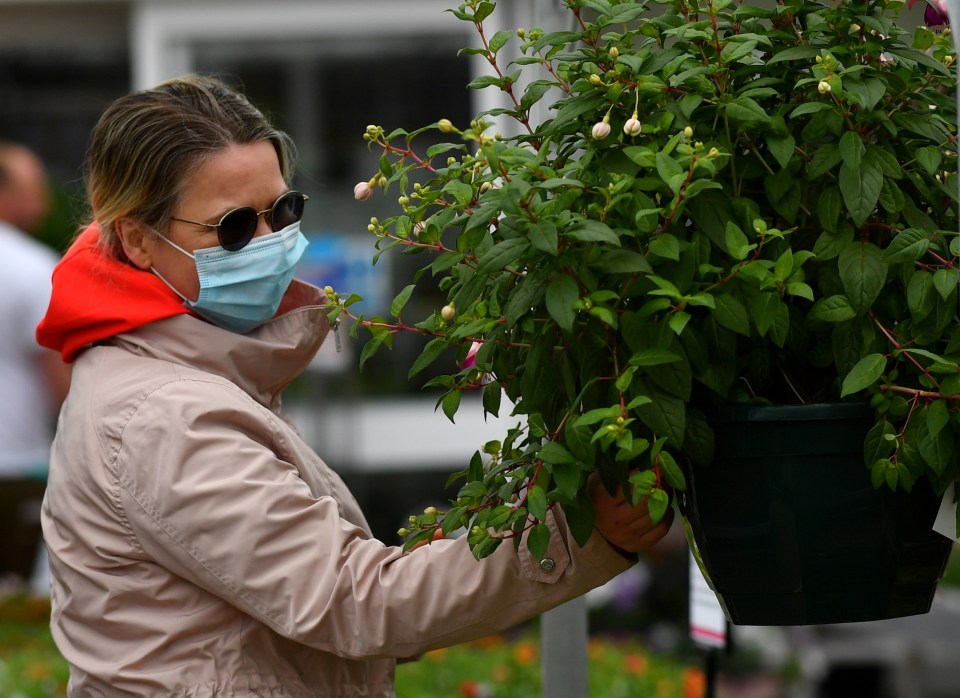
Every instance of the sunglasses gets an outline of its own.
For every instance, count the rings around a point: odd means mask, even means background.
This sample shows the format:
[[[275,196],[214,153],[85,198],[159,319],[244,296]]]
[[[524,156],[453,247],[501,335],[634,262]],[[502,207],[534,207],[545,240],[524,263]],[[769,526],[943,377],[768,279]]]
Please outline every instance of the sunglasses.
[[[216,229],[220,246],[229,251],[237,251],[245,247],[254,237],[258,224],[259,217],[263,216],[273,232],[277,232],[302,219],[305,203],[309,197],[300,192],[290,191],[279,197],[270,208],[258,212],[253,207],[243,207],[234,209],[226,213],[216,225],[182,218],[172,217],[173,220]]]

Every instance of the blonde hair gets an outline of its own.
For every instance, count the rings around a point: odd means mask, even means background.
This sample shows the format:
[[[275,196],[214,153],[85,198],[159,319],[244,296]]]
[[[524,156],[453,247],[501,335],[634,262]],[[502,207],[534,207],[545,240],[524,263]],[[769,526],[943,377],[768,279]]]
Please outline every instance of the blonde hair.
[[[86,184],[89,203],[100,228],[100,243],[111,255],[125,259],[116,229],[117,220],[128,215],[160,231],[168,223],[190,177],[206,160],[231,145],[270,141],[276,150],[282,175],[289,185],[293,173],[295,153],[293,144],[288,135],[271,125],[264,115],[243,96],[216,78],[194,75],[168,80],[153,88],[131,93],[114,101],[100,117],[90,136],[86,162]]]

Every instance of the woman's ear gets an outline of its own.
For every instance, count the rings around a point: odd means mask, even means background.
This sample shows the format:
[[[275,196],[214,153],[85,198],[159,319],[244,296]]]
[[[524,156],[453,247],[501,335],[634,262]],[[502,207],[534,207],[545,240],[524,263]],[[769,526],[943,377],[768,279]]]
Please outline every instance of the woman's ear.
[[[116,221],[115,228],[126,256],[134,265],[143,270],[149,269],[153,265],[152,252],[154,241],[151,233],[141,222],[129,217],[123,217]]]

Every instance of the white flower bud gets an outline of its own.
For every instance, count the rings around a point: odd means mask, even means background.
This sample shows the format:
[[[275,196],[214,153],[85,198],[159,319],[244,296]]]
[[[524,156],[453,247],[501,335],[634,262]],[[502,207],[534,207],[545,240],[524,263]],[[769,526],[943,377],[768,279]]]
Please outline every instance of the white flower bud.
[[[359,201],[366,201],[373,195],[373,189],[369,183],[364,181],[356,184],[354,188],[354,198]]]
[[[827,80],[821,80],[818,85],[818,90],[820,94],[829,94],[832,90],[831,86]]]
[[[624,125],[623,130],[626,134],[632,136],[636,136],[640,134],[641,130],[641,125],[640,121],[636,118],[629,118]]]
[[[592,128],[592,137],[596,140],[602,140],[606,138],[610,135],[611,129],[610,125],[605,121],[599,121]]]

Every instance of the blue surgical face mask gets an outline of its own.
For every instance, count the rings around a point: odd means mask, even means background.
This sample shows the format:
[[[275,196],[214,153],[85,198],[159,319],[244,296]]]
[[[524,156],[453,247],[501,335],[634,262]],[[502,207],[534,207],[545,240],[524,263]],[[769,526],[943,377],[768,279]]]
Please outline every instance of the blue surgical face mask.
[[[155,270],[150,269],[184,300],[184,304],[206,320],[218,326],[241,334],[249,332],[273,317],[280,305],[283,296],[293,279],[295,268],[308,244],[298,221],[277,232],[255,238],[239,251],[228,251],[219,246],[197,250],[191,254],[154,230],[158,236],[179,251],[195,260],[200,287],[198,298],[194,301],[185,297]]]

